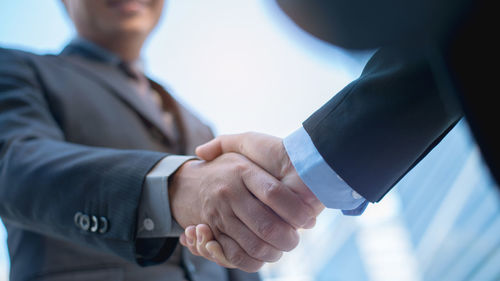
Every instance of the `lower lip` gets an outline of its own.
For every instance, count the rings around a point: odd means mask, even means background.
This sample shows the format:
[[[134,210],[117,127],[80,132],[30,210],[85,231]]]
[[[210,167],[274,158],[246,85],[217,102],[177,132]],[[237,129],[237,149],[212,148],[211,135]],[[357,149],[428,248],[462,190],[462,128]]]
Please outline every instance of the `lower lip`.
[[[118,1],[113,3],[109,5],[113,8],[117,9],[120,13],[129,15],[130,14],[135,14],[141,11],[145,6],[145,4],[139,1]]]

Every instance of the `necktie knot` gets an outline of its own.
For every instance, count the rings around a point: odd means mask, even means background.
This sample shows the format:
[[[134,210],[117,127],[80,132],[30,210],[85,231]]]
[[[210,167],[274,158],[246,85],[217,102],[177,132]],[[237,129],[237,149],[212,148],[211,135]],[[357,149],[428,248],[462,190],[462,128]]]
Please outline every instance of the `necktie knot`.
[[[144,75],[141,68],[139,67],[138,63],[128,62],[122,61],[119,65],[120,69],[122,69],[127,76],[135,80],[140,80]]]
[[[119,68],[122,69],[129,79],[132,85],[137,91],[141,96],[147,96],[150,89],[150,85],[148,80],[144,74],[141,67],[140,67],[139,63],[129,62],[122,62],[119,64]]]

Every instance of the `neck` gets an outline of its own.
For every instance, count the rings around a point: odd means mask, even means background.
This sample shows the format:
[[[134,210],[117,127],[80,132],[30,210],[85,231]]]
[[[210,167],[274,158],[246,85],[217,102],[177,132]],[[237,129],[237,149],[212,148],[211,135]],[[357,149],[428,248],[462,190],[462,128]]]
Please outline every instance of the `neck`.
[[[142,47],[146,38],[147,37],[141,36],[115,36],[107,38],[97,38],[90,36],[86,36],[81,34],[82,37],[115,54],[125,61],[134,61],[139,59]]]

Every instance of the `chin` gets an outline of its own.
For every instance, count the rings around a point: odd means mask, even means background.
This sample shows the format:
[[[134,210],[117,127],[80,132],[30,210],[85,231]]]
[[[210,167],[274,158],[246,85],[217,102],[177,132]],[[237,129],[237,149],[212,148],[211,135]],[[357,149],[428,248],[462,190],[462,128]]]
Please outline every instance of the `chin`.
[[[152,29],[154,25],[150,24],[146,24],[147,22],[146,20],[142,19],[126,19],[128,20],[123,20],[119,22],[117,27],[116,28],[115,32],[125,35],[130,34],[130,35],[134,35],[149,34],[149,33]]]

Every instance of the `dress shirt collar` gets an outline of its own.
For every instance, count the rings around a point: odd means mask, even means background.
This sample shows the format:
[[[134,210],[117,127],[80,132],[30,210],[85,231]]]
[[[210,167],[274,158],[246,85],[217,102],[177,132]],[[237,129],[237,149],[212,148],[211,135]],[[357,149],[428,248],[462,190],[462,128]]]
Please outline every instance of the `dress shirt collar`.
[[[119,66],[123,62],[119,56],[104,48],[82,37],[78,36],[69,43],[68,47],[78,49],[84,52],[97,60],[114,65]],[[143,60],[140,58],[131,62],[126,62],[133,65],[134,67],[144,73],[144,65]]]

